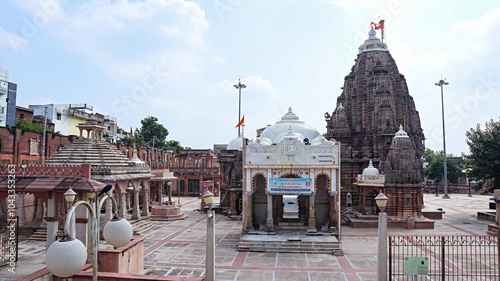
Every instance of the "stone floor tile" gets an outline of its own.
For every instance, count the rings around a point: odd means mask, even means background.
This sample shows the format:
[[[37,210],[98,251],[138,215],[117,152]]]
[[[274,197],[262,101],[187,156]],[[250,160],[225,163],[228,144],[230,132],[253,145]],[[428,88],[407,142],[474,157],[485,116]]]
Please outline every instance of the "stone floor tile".
[[[277,263],[277,267],[290,268],[307,268],[308,266],[307,260],[305,258],[301,259],[288,259],[278,258]]]
[[[204,255],[198,256],[194,256],[176,255],[172,260],[171,258],[170,263],[187,264],[200,264],[201,261],[204,260],[205,256]]]
[[[216,269],[215,272],[215,278],[219,279],[219,281],[225,281],[234,280],[238,272],[238,270],[220,269]]]
[[[274,277],[273,281],[305,281],[309,279],[309,275],[308,272],[287,271],[275,271]]]
[[[334,281],[332,280],[339,281],[346,281],[348,280],[343,272],[310,272],[309,275],[310,279],[308,280],[313,281]]]
[[[276,259],[272,258],[255,258],[247,257],[243,266],[248,267],[275,267],[276,265]]]
[[[274,272],[272,271],[252,270],[240,270],[238,273],[236,280],[239,281],[271,281],[273,280]]]

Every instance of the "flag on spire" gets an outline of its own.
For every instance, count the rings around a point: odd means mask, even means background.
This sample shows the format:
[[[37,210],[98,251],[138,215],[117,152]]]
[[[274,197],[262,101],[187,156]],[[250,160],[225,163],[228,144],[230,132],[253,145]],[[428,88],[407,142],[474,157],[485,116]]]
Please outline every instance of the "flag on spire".
[[[236,128],[242,125],[243,123],[244,125],[244,114],[241,120],[236,126],[235,128]]]
[[[133,131],[131,126],[130,131],[130,135],[133,139],[134,135],[133,137]]]
[[[370,25],[374,25],[374,26],[376,30],[380,29],[384,29],[384,22],[380,22],[382,23],[378,25],[377,24],[373,22],[372,21]]]

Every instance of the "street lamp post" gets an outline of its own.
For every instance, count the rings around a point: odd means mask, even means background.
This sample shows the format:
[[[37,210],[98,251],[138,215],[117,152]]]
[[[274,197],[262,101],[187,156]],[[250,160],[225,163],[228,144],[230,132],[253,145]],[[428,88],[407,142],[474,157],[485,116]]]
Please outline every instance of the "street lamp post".
[[[387,220],[387,215],[384,211],[387,204],[388,198],[381,192],[375,197],[376,203],[380,210],[378,224],[378,249],[377,262],[378,260],[377,269],[377,281],[387,281]]]
[[[239,90],[239,108],[238,123],[241,121],[241,90],[247,87],[246,86],[246,85],[240,82],[242,81],[239,78],[238,83],[233,86]],[[238,128],[238,137],[242,136],[241,135],[240,132],[241,130],[239,125]]]
[[[449,83],[444,80],[440,80],[434,85],[441,87],[441,91],[442,109],[442,117],[443,137],[443,142],[444,162],[444,194],[442,198],[445,199],[449,199],[448,191],[447,172],[447,160],[446,149],[445,132],[445,128],[444,109],[443,85],[448,85]]]
[[[60,277],[69,277],[81,271],[85,264],[87,259],[87,251],[85,246],[80,240],[72,238],[69,232],[71,221],[77,207],[81,205],[85,206],[88,210],[90,215],[89,220],[91,228],[91,253],[93,260],[93,280],[97,281],[98,265],[98,256],[100,231],[99,227],[100,223],[100,211],[104,202],[108,199],[111,199],[114,205],[114,217],[105,226],[103,230],[103,235],[107,243],[117,248],[124,246],[130,242],[133,234],[132,225],[126,220],[118,217],[118,206],[114,197],[106,194],[100,201],[97,210],[93,200],[95,196],[95,192],[90,192],[86,194],[90,201],[79,201],[73,204],[76,194],[71,188],[64,194],[70,208],[67,214],[63,238],[51,244],[46,253],[46,264],[49,271],[53,274]]]
[[[214,200],[214,194],[207,189],[202,196],[204,203],[208,206],[207,215],[206,253],[206,258],[205,281],[214,281],[215,279],[215,218],[215,213],[212,209],[212,205]]]

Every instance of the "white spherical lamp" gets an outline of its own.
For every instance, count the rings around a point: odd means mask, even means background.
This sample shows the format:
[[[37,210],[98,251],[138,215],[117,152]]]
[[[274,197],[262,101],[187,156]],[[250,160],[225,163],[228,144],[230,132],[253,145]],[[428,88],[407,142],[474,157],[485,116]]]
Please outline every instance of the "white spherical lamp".
[[[103,235],[107,243],[117,248],[127,245],[131,240],[133,234],[133,230],[131,224],[127,220],[119,218],[115,216],[115,217],[106,224],[103,230]]]
[[[69,277],[81,271],[85,264],[87,259],[87,251],[85,245],[79,240],[67,236],[53,243],[52,243],[46,253],[45,257],[47,269],[53,274],[60,277]]]

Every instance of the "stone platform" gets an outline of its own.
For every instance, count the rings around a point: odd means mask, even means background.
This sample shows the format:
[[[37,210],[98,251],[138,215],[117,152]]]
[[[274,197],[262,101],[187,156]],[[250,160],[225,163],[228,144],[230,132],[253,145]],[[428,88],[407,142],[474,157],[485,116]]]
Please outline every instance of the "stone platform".
[[[238,246],[238,251],[249,252],[260,252],[283,253],[297,253],[320,254],[344,255],[338,240],[335,236],[309,236],[305,234],[298,234],[291,232],[280,232],[274,235],[258,235],[246,234],[241,236]]]
[[[395,219],[388,218],[387,225],[388,228],[395,228],[418,229],[434,229],[434,221],[426,218],[406,219],[395,220]],[[374,215],[360,215],[349,217],[349,226],[353,228],[378,228],[378,216]]]
[[[180,220],[184,219],[188,216],[181,212],[181,211],[179,206],[172,206],[161,205],[157,206],[152,206],[150,220],[157,221],[161,221]]]

